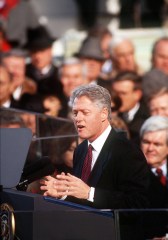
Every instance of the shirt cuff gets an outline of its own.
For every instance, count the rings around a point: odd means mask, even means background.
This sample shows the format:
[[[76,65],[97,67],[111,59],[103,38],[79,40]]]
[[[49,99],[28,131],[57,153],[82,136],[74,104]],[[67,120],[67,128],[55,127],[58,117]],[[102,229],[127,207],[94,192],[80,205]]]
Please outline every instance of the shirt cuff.
[[[87,200],[91,202],[94,202],[94,198],[95,188],[93,187],[91,187],[89,192],[89,196]]]

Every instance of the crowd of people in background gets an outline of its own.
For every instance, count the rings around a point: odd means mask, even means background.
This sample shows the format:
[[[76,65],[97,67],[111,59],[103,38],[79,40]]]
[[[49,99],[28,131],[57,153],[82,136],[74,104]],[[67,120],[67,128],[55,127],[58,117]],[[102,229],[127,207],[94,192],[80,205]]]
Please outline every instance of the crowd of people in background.
[[[151,55],[151,69],[145,71],[137,64],[135,56],[136,50],[132,40],[128,38],[119,36],[108,29],[100,26],[93,27],[82,42],[78,51],[68,58],[64,58],[59,66],[54,63],[52,52],[52,47],[55,40],[52,35],[48,30],[46,26],[40,25],[26,29],[27,41],[25,45],[21,47],[19,42],[13,40],[9,41],[5,34],[5,29],[1,23],[1,31],[2,35],[0,71],[1,72],[0,107],[13,108],[46,114],[55,117],[71,118],[70,110],[69,99],[73,90],[80,85],[93,84],[97,84],[106,88],[110,91],[112,98],[112,113],[117,119],[127,130],[132,141],[139,143],[139,131],[144,121],[151,115],[158,115],[168,116],[168,105],[167,101],[168,87],[168,36],[164,36],[160,38],[154,43]]]

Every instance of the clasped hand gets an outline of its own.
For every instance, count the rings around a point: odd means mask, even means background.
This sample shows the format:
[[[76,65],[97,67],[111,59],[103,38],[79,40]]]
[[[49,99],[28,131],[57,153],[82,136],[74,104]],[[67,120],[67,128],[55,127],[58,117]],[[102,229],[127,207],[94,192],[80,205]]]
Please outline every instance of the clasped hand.
[[[74,176],[69,173],[66,176],[65,173],[62,173],[58,175],[57,174],[56,178],[50,176],[46,176],[45,179],[44,179],[40,181],[41,185],[40,189],[44,191],[44,196],[49,196],[58,198],[62,198],[66,196],[72,196],[81,199],[88,199],[90,188],[89,186],[80,179]]]

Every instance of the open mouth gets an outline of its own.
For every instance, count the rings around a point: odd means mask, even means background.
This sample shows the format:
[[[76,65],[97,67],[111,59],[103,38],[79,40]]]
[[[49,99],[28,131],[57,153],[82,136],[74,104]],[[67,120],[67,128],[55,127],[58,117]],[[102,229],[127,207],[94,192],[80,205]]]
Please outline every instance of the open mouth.
[[[84,126],[82,125],[77,125],[77,129],[80,130],[84,128]]]

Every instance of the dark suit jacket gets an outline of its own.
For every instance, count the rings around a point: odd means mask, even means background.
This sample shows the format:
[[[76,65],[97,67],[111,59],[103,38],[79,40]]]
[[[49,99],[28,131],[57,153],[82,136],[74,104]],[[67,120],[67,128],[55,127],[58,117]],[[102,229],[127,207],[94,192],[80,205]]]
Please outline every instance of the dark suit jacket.
[[[130,136],[132,141],[138,144],[140,143],[139,132],[142,125],[146,119],[150,116],[149,111],[149,110],[143,101],[141,103],[140,101],[140,106],[134,117],[132,121],[128,122],[126,122],[127,125],[129,130]],[[125,114],[120,113],[119,115],[124,121],[124,117],[123,115]]]
[[[151,211],[145,213],[144,218],[144,226],[146,239],[157,237],[163,237],[168,231],[168,214],[165,209],[168,208],[168,186],[163,186],[158,179],[151,170],[150,173],[150,185],[148,193],[152,209],[157,209],[154,211],[149,212]],[[159,209],[163,209],[161,210],[159,212]]]
[[[58,69],[53,65],[52,64],[51,68],[47,74],[41,76],[39,72],[32,64],[28,64],[26,68],[26,76],[27,76],[36,82],[37,86],[37,92],[41,94],[53,94],[61,98],[63,95],[63,88],[62,84],[59,80],[58,77]]]
[[[129,208],[143,208],[148,207],[147,193],[149,182],[149,170],[144,156],[141,151],[137,148],[128,140],[121,134],[112,129],[99,155],[94,167],[88,180],[88,185],[96,188],[95,189],[94,203],[90,203],[89,201],[78,200],[74,198],[68,198],[67,200],[75,201],[76,202],[98,208],[114,209]],[[87,142],[85,139],[77,148],[74,154],[74,175],[80,178],[83,164],[87,149]]]
[[[39,72],[32,64],[28,64],[26,68],[26,76],[27,76],[36,82],[37,86],[37,93],[39,93],[41,95],[54,95],[58,97],[61,100],[62,108],[59,113],[59,117],[67,117],[68,109],[66,98],[63,92],[63,86],[59,79],[58,72],[58,68],[53,65],[52,64],[51,68],[48,73],[42,76],[41,77]]]

